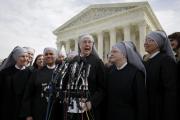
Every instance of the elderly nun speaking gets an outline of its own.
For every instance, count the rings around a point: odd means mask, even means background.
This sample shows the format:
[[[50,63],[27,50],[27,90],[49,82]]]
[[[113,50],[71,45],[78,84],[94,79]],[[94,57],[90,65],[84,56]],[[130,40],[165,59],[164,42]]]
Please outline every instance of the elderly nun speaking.
[[[96,49],[94,43],[94,39],[92,35],[88,34],[83,34],[79,37],[78,46],[78,56],[74,57],[74,60],[83,60],[86,67],[89,63],[90,67],[91,65],[88,79],[88,87],[90,95],[88,99],[86,101],[82,101],[84,102],[84,105],[80,107],[82,107],[82,111],[84,111],[83,115],[78,113],[69,113],[69,119],[76,120],[85,119],[91,119],[100,120],[100,104],[102,101],[104,94],[104,65],[102,61],[99,57],[96,51]],[[87,112],[88,114],[88,115],[86,114]]]
[[[107,73],[107,104],[107,120],[145,120],[146,118],[147,107],[147,103],[145,85],[145,79],[146,73],[145,68],[142,62],[142,59],[136,49],[133,43],[129,41],[124,41],[126,42],[120,42],[116,44],[112,47],[111,54],[110,58],[113,65],[112,66],[108,68]]]

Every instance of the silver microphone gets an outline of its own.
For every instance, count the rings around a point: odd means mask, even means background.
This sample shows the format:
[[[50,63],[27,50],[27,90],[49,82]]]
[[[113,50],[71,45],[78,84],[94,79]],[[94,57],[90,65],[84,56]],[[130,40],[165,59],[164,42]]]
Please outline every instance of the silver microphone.
[[[75,82],[75,76],[76,70],[78,66],[78,63],[76,62],[75,61],[71,68],[71,78],[70,82],[71,86],[71,89],[73,89]]]
[[[62,69],[61,76],[60,85],[60,89],[62,89],[63,84],[63,80],[66,74],[68,69],[69,63],[65,63],[64,66],[63,71]]]
[[[72,67],[71,72],[71,77],[74,78],[75,76],[76,71],[78,64],[79,63],[75,62]]]
[[[92,65],[88,64],[86,70],[86,79],[89,75],[91,66]]]

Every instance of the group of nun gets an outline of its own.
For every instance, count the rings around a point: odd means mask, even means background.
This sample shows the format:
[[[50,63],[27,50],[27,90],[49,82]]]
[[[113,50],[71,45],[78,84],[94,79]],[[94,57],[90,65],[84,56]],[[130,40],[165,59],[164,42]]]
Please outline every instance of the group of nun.
[[[75,60],[79,59],[77,57],[85,58],[87,64],[91,65],[90,72],[88,78],[88,88],[91,96],[85,101],[83,101],[85,105],[81,107],[83,111],[88,111],[89,116],[85,113],[66,113],[65,109],[63,104],[55,101],[51,116],[51,120],[174,120],[178,119],[178,114],[177,87],[179,86],[177,83],[178,77],[177,64],[169,41],[166,34],[162,31],[152,31],[146,35],[144,46],[147,53],[145,61],[143,60],[132,41],[125,41],[119,42],[112,46],[109,59],[110,57],[111,66],[106,67],[100,58],[97,53],[92,35],[88,34],[84,34],[79,37],[78,46],[78,55],[73,58]],[[42,88],[42,84],[48,84],[50,81],[54,70],[56,66],[57,51],[53,48],[45,48],[43,52],[45,65],[42,69],[33,71],[26,66],[26,57],[27,51],[25,48],[17,47],[12,52],[4,64],[0,68],[0,93],[1,97],[0,102],[0,120],[45,120],[47,105],[47,100],[41,97]],[[7,61],[13,61],[13,64],[9,62]]]

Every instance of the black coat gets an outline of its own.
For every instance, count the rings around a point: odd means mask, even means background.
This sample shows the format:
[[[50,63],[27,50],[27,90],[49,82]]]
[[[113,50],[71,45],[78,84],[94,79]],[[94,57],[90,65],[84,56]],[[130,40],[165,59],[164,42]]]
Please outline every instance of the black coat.
[[[18,120],[21,118],[20,115],[20,110],[22,106],[22,99],[23,97],[26,84],[29,78],[31,73],[29,69],[21,70],[17,69],[13,66],[5,69],[0,72],[0,92],[1,96],[0,107],[0,120]]]
[[[135,67],[130,64],[127,64],[123,69],[119,70],[118,71],[115,65],[114,65],[109,68],[107,75],[107,120],[146,120],[147,114],[147,99],[145,85],[145,78],[142,72],[140,71]]]
[[[33,72],[28,83],[26,88],[25,93],[23,100],[23,106],[21,112],[21,116],[25,117],[32,116],[33,118],[33,120],[44,120],[46,115],[47,106],[47,102],[45,98],[41,96],[42,90],[42,85],[45,84],[49,85],[48,84],[51,80],[52,74],[54,69],[48,69],[46,66],[40,70],[37,70]]]
[[[148,115],[149,120],[175,120],[176,118],[176,99],[177,95],[176,88],[177,72],[176,65],[175,61],[170,57],[164,54],[160,53],[154,57],[145,62],[145,65],[147,73],[147,84],[149,111],[149,117]]]
[[[180,61],[178,61],[177,65],[178,69],[177,67],[178,71],[178,75],[177,88],[177,96],[178,94],[177,98],[178,110],[178,117],[180,120]]]

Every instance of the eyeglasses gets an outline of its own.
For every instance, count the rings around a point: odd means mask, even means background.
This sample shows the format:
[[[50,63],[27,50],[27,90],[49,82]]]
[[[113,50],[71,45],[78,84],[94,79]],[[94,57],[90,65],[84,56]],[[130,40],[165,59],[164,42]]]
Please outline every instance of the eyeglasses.
[[[90,40],[85,40],[81,42],[84,44],[88,44],[86,43],[91,44],[94,43]]]
[[[51,55],[55,55],[52,53],[46,53],[44,55],[46,56]]]
[[[146,38],[145,43],[146,43],[150,44],[155,42],[155,41],[149,38]]]

